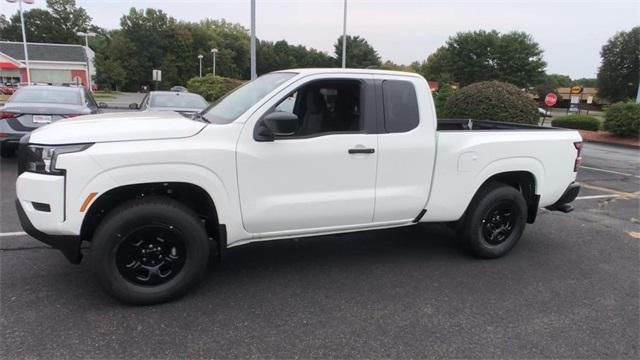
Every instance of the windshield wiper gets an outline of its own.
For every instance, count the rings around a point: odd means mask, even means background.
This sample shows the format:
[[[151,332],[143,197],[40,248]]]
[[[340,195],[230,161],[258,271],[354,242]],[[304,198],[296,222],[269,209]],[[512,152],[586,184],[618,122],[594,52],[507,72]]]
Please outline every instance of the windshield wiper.
[[[200,121],[208,123],[212,123],[210,121],[205,118],[202,114],[203,113],[196,113],[191,116],[192,121],[193,120]]]

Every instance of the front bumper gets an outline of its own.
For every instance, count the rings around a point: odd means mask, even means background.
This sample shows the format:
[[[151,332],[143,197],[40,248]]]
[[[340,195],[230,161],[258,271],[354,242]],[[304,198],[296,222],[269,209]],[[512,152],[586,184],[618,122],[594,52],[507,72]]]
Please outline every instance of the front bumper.
[[[79,236],[67,235],[48,235],[36,229],[31,222],[25,212],[19,200],[16,200],[16,207],[21,225],[27,234],[44,243],[52,247],[61,251],[70,262],[76,264],[80,263],[82,256],[80,249],[81,241]]]
[[[568,187],[558,201],[552,205],[546,207],[546,209],[553,211],[560,211],[566,213],[568,213],[574,210],[574,207],[570,203],[574,201],[577,197],[579,193],[580,189],[580,185],[576,183],[571,183]]]

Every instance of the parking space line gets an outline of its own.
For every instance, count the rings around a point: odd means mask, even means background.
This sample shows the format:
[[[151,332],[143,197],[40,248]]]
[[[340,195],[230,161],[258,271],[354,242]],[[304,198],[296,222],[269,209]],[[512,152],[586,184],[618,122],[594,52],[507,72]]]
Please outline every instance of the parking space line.
[[[580,168],[583,168],[589,170],[604,172],[614,174],[631,177],[640,178],[640,176],[632,174],[619,172],[615,171],[597,168],[585,166],[581,165]]]
[[[591,185],[583,182],[579,182],[580,185],[585,188],[588,189],[599,191],[611,194],[614,194],[624,198],[633,198],[637,197],[637,194],[633,193],[624,192],[608,188],[597,186]]]
[[[28,234],[25,232],[7,232],[5,233],[0,233],[0,237],[21,236],[25,236]]]
[[[581,196],[576,198],[576,200],[582,200],[597,199],[616,198],[620,197],[620,195],[594,195],[592,196]]]

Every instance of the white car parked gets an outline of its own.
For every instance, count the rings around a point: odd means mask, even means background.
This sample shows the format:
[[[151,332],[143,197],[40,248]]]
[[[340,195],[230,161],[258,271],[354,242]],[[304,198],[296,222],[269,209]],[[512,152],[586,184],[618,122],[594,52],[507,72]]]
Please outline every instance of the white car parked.
[[[20,141],[17,209],[24,229],[32,236],[62,251],[73,264],[81,261],[81,241],[91,242],[89,258],[100,282],[108,293],[128,303],[145,304],[167,301],[184,293],[202,277],[212,253],[222,259],[227,248],[251,242],[415,225],[420,222],[453,222],[469,252],[490,259],[504,255],[517,243],[527,223],[533,223],[539,207],[568,212],[580,188],[574,182],[580,159],[581,139],[577,131],[488,121],[446,120],[437,123],[433,101],[425,79],[416,74],[386,71],[339,69],[304,69],[273,72],[246,84],[192,119],[170,112],[116,113],[65,119],[39,129]]]

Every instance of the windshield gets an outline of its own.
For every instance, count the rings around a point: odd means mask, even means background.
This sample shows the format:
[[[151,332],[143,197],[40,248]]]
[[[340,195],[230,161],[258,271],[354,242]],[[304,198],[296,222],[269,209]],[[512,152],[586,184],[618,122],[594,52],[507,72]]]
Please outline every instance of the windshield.
[[[39,88],[33,88],[29,87],[20,89],[10,98],[10,102],[37,103],[69,104],[78,105],[82,104],[79,91],[63,89],[56,89],[43,87]]]
[[[297,74],[293,73],[270,73],[262,76],[250,82],[245,84],[221,99],[204,112],[202,115],[207,121],[217,124],[227,124],[232,122],[260,100],[266,95],[283,83]]]
[[[206,108],[208,104],[205,99],[198,95],[190,94],[189,95],[178,93],[171,93],[167,94],[152,94],[150,101],[150,106],[153,108],[163,107],[170,108],[189,108],[202,109]]]

